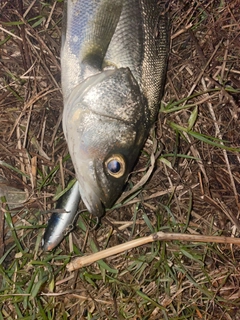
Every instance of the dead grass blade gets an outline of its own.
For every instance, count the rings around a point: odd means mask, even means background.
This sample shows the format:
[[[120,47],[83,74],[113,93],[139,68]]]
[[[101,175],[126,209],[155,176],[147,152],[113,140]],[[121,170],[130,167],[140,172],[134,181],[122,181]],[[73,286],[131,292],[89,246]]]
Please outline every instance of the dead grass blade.
[[[127,242],[111,248],[106,249],[88,256],[81,257],[77,258],[71,262],[67,266],[67,271],[73,271],[75,270],[91,264],[99,260],[109,257],[140,246],[142,246],[148,243],[156,241],[175,241],[173,240],[192,242],[213,243],[234,244],[240,246],[240,239],[231,237],[219,236],[194,235],[189,234],[167,233],[162,232],[158,232],[149,236]]]

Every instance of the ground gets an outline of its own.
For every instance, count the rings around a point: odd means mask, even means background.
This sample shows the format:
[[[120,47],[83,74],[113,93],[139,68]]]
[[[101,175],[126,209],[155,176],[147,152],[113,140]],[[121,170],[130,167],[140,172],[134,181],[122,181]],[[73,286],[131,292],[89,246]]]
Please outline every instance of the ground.
[[[93,229],[96,220],[85,211],[79,218],[73,232],[52,252],[42,252],[41,239],[51,211],[55,207],[56,194],[63,190],[74,173],[61,125],[63,106],[60,81],[60,51],[61,25],[63,2],[59,1],[1,0],[0,8],[0,188],[2,203],[0,222],[0,319],[218,319],[235,320],[240,319],[240,282],[239,245],[208,243],[206,237],[203,243],[176,241],[157,241],[108,258],[73,272],[67,272],[66,265],[73,257],[85,255],[160,231],[193,235],[240,237],[239,204],[240,181],[239,168],[240,126],[238,122],[240,94],[240,0],[212,1],[169,1],[169,12],[171,23],[171,43],[165,89],[158,118],[124,192],[130,191],[141,180],[142,187],[107,213],[97,229]],[[9,202],[20,201],[14,207],[5,203],[6,197]],[[19,193],[10,201],[8,197],[17,189]],[[150,177],[144,182],[147,171]],[[80,210],[85,208],[80,202]]]

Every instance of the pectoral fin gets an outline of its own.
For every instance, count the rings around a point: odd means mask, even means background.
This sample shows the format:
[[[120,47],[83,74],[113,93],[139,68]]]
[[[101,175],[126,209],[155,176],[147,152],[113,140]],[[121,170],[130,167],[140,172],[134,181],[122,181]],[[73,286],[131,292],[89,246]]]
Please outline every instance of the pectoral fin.
[[[122,11],[122,0],[103,0],[99,1],[93,0],[81,0],[77,1],[68,1],[67,14],[67,29],[69,33],[66,37],[67,44],[72,53],[79,57],[80,63],[85,63],[97,69],[101,69],[103,60],[104,58],[110,42],[114,33]]]
[[[65,7],[66,9],[63,21],[63,28],[61,54],[62,80],[62,86],[64,98],[68,96],[74,87],[90,76],[102,70],[103,62],[110,42],[116,29],[122,10],[123,0],[65,0]]]

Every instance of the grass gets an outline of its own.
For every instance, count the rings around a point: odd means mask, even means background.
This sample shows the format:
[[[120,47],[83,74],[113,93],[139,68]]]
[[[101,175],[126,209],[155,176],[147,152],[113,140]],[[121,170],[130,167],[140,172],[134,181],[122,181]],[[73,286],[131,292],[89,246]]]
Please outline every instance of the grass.
[[[210,243],[155,242],[103,260],[71,273],[67,271],[66,264],[74,257],[87,255],[158,231],[195,234],[239,237],[239,150],[240,142],[238,117],[239,91],[239,47],[236,40],[239,35],[238,23],[239,17],[238,1],[171,1],[172,39],[166,87],[158,119],[126,187],[126,193],[114,207],[108,210],[97,229],[93,228],[96,222],[86,211],[80,215],[75,230],[52,252],[42,252],[41,241],[43,232],[56,200],[74,176],[71,162],[61,128],[62,100],[60,92],[60,62],[59,57],[61,29],[62,1],[44,2],[21,1],[1,1],[0,7],[0,41],[1,51],[0,90],[0,190],[8,190],[1,197],[0,226],[0,319],[213,319],[236,320],[240,317],[239,272],[240,249],[236,246]],[[25,195],[25,200],[13,205],[8,199],[9,193],[20,191]],[[81,202],[80,209],[85,209]]]

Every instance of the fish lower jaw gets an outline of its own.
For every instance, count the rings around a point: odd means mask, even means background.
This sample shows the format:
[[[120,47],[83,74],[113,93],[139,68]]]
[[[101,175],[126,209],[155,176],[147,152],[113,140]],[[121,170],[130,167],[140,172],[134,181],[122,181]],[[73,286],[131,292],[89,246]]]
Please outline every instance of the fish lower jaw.
[[[91,195],[87,196],[86,196],[80,192],[81,196],[84,203],[86,207],[89,212],[90,213],[98,217],[101,217],[104,213],[104,206],[99,197],[92,193]]]

